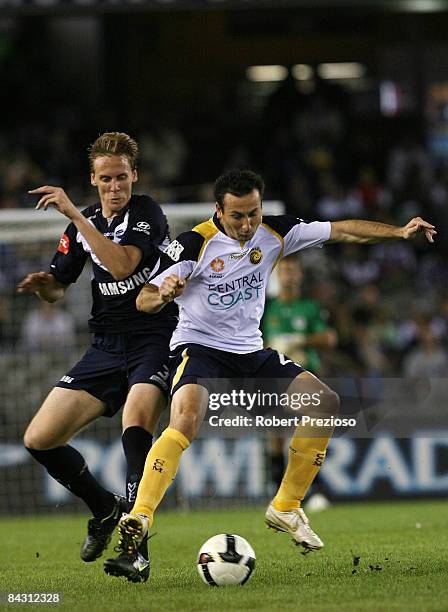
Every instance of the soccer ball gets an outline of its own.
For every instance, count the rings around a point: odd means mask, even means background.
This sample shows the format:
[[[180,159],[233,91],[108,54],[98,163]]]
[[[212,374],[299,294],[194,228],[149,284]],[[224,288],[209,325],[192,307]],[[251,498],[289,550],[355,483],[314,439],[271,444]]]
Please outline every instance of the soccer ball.
[[[243,538],[237,535],[231,534],[220,534],[212,537],[205,542],[198,553],[197,569],[204,582],[212,586],[242,585],[246,583],[250,577],[255,566],[255,552],[247,541]]]

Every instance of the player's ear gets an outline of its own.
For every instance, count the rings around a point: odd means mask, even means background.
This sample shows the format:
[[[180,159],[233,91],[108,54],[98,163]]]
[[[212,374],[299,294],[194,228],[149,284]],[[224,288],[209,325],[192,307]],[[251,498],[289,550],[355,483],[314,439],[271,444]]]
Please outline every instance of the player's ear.
[[[93,186],[97,186],[96,178],[95,177],[95,173],[91,173],[90,176],[91,185]]]
[[[221,219],[223,214],[223,211],[221,205],[218,203],[216,203],[216,212],[218,219]]]
[[[132,172],[132,181],[133,183],[137,182],[138,178],[137,168],[136,170],[135,168]]]

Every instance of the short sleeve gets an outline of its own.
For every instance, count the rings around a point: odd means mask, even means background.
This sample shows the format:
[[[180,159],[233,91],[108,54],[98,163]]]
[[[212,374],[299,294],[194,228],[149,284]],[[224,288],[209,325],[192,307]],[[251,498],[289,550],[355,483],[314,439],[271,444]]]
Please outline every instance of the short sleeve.
[[[149,280],[149,283],[159,286],[165,277],[171,274],[175,274],[182,278],[186,278],[191,275],[198,261],[205,239],[199,234],[193,231],[189,231],[179,235],[176,240],[173,240],[167,247],[160,257],[159,264],[156,274],[153,278]]]
[[[134,196],[131,201],[129,215],[129,221],[126,229],[120,241],[121,246],[131,245],[137,246],[142,252],[144,258],[150,256],[163,245],[169,235],[168,222],[159,204],[147,196]]]
[[[50,271],[58,282],[67,285],[76,282],[82,271],[87,258],[87,254],[77,240],[77,230],[73,223],[70,223],[60,238],[59,244],[50,264]]]
[[[298,251],[313,247],[321,247],[323,243],[329,240],[331,232],[331,222],[325,222],[315,221],[308,223],[302,221],[292,227],[290,231],[284,236],[284,256],[285,256]]]
[[[267,216],[263,218],[263,223],[271,228],[274,232],[280,236],[283,241],[283,256],[311,247],[320,246],[330,238],[331,230],[331,223],[317,221],[307,222],[292,215],[278,215],[276,216]]]

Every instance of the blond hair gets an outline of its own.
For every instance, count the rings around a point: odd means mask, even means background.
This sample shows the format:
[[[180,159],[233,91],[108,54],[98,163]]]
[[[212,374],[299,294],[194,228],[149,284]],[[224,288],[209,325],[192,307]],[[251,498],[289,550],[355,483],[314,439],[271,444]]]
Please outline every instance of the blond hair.
[[[102,156],[110,156],[115,155],[128,157],[129,162],[132,170],[136,169],[136,164],[139,153],[139,148],[137,142],[126,133],[116,132],[107,132],[100,135],[88,149],[88,156],[90,169],[93,173],[94,169],[93,164],[95,159]]]

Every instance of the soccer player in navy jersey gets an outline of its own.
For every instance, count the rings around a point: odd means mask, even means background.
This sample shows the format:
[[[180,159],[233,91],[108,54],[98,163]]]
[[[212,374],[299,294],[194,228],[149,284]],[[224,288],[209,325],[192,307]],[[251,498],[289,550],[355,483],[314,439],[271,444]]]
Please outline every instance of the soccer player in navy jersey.
[[[150,313],[162,312],[174,299],[180,306],[180,320],[171,340],[172,357],[170,376],[172,400],[170,423],[149,452],[133,510],[119,520],[120,556],[105,561],[105,573],[132,579],[138,545],[153,522],[154,512],[176,474],[182,454],[196,436],[206,413],[209,397],[206,379],[230,378],[276,379],[288,388],[288,393],[306,392],[315,402],[301,405],[309,418],[321,417],[321,422],[300,423],[291,440],[287,467],[280,487],[267,509],[265,520],[268,526],[291,535],[294,542],[309,551],[321,549],[324,543],[312,530],[300,504],[325,459],[326,449],[333,432],[332,417],[338,414],[339,400],[338,395],[317,378],[287,357],[271,349],[264,349],[259,325],[264,308],[266,287],[271,271],[282,257],[306,248],[330,242],[372,243],[387,240],[412,239],[422,234],[432,243],[435,227],[418,216],[402,227],[357,220],[306,223],[290,215],[262,217],[263,179],[251,171],[231,170],[215,182],[216,213],[213,218],[180,235],[166,250],[158,272],[141,291],[137,300],[138,309]]]
[[[36,294],[42,301],[53,302],[62,298],[71,284],[76,281],[90,257],[93,269],[91,284],[93,302],[89,326],[94,341],[79,361],[53,388],[27,428],[23,441],[30,454],[45,467],[50,475],[85,502],[93,514],[88,523],[88,533],[80,552],[83,561],[93,561],[102,554],[123,511],[133,504],[154,430],[166,402],[168,375],[169,340],[177,321],[177,308],[175,304],[159,314],[148,314],[137,310],[135,300],[141,288],[157,268],[161,252],[169,243],[169,227],[160,206],[147,195],[132,195],[133,184],[137,181],[138,144],[125,133],[103,133],[92,145],[89,152],[91,184],[98,189],[99,202],[80,212],[61,187],[43,186],[29,191],[39,198],[35,209],[44,210],[52,206],[69,219],[70,223],[61,238],[48,272],[32,272],[18,286],[18,292]],[[126,486],[127,501],[103,488],[90,472],[81,454],[67,443],[77,432],[99,416],[113,416],[124,404],[122,421],[123,429],[122,441],[127,463]],[[150,576],[147,546],[143,541],[136,564],[135,580],[144,581]]]

